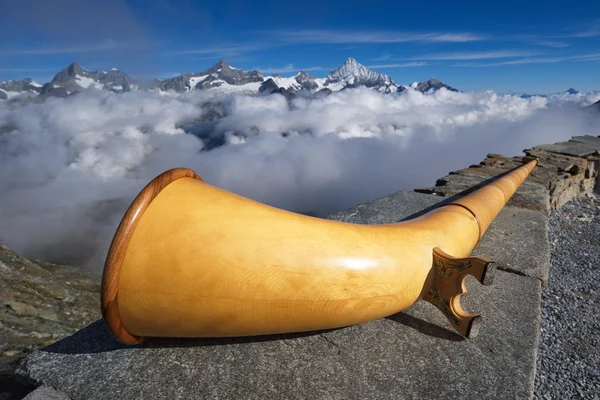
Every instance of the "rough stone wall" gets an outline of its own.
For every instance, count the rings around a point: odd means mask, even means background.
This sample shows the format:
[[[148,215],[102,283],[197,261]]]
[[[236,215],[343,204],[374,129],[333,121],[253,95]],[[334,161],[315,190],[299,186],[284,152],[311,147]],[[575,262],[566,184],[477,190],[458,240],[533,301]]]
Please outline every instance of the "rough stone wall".
[[[539,158],[538,165],[507,205],[516,205],[536,211],[547,213],[560,207],[572,199],[590,192],[598,185],[598,172],[600,168],[600,137],[588,136],[578,136],[569,141],[548,145],[541,145],[523,151],[528,156]],[[514,157],[510,158],[495,154],[489,154],[480,164],[452,172],[437,181],[435,186],[415,189],[416,192],[432,194],[443,196],[454,196],[522,164],[522,157]]]

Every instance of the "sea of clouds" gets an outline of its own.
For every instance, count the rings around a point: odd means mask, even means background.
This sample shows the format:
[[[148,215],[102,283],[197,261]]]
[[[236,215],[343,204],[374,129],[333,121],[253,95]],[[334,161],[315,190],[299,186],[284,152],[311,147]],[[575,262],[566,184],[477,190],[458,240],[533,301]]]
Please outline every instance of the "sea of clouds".
[[[195,91],[179,95],[139,92],[119,94],[93,89],[66,99],[51,98],[42,103],[15,107],[0,101],[0,236],[5,244],[25,254],[55,262],[84,265],[99,273],[118,222],[135,195],[155,176],[170,168],[185,167],[193,169],[209,183],[277,207],[322,216],[397,191],[433,185],[436,179],[451,171],[479,162],[490,152],[513,156],[534,145],[565,140],[575,135],[600,134],[600,113],[594,113],[584,107],[600,99],[600,94],[524,98],[487,92],[456,93],[444,90],[425,95],[412,90],[400,95],[387,95],[359,88],[340,92],[321,99],[296,98],[290,102],[280,95],[259,97]]]

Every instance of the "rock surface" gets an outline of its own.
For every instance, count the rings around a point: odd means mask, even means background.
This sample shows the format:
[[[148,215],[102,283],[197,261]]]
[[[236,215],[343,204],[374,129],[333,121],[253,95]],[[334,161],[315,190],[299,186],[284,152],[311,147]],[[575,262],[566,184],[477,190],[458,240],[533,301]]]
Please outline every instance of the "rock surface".
[[[546,150],[546,145],[524,150],[528,156],[536,157],[540,160],[537,166],[509,201],[506,205],[519,207],[548,214],[549,210],[557,209],[570,200],[591,191],[597,183],[600,158],[588,155],[584,158]],[[437,181],[435,186],[431,187],[415,189],[416,192],[434,194],[445,196],[453,196],[463,192],[467,193],[492,180],[501,174],[506,173],[522,164],[522,157],[507,158],[496,154],[488,154],[487,158],[479,164],[453,172]],[[593,148],[594,152],[600,151],[600,145]],[[577,142],[569,142],[576,144],[582,144]]]
[[[59,392],[52,388],[47,386],[41,386],[30,393],[22,400],[70,400],[68,396],[63,393]]]
[[[537,149],[540,149],[555,153],[579,157],[583,157],[591,155],[600,155],[600,153],[597,146],[592,144],[573,141],[567,141],[569,142],[564,142],[552,144],[536,146]]]
[[[0,395],[18,385],[12,374],[18,360],[33,351],[53,343],[73,333],[100,317],[99,306],[99,297],[100,283],[99,278],[90,275],[80,268],[56,265],[22,257],[0,243],[0,299],[2,306],[0,313]]]

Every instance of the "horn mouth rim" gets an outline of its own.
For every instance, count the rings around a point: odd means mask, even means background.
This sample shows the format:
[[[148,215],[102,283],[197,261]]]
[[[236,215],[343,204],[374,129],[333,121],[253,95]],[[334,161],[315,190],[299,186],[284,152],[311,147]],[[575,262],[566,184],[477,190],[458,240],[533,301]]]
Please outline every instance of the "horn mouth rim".
[[[119,341],[125,344],[141,344],[146,338],[131,334],[123,325],[118,308],[118,294],[121,266],[134,231],[143,214],[157,195],[171,183],[182,178],[191,178],[204,181],[194,170],[183,168],[175,168],[164,172],[151,180],[136,197],[127,210],[120,223],[113,238],[104,266],[101,287],[101,309],[103,318],[110,333]]]

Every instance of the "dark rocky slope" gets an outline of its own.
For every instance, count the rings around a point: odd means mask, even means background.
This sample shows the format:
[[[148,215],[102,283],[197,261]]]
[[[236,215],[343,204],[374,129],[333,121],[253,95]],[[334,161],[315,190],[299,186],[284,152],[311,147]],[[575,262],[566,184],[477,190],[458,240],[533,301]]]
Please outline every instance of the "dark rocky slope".
[[[57,265],[23,257],[0,243],[0,296],[2,307],[0,311],[0,399],[10,398],[2,394],[10,391],[18,398],[19,391],[25,390],[27,386],[14,380],[13,370],[20,359],[33,351],[44,347],[72,334],[100,317],[99,297],[100,289],[100,279],[89,274],[81,268]]]

